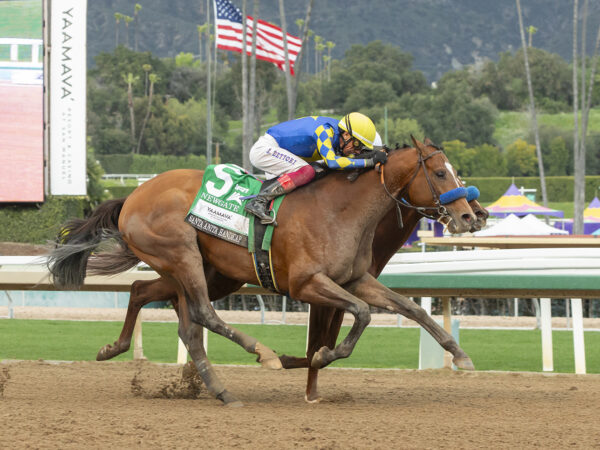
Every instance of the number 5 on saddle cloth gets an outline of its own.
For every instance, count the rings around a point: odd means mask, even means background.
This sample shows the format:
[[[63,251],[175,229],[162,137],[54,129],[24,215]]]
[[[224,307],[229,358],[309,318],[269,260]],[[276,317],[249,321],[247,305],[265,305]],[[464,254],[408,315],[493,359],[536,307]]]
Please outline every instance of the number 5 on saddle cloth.
[[[258,218],[245,212],[244,208],[247,198],[259,193],[262,183],[242,168],[234,164],[208,165],[205,171],[202,186],[198,192],[185,220],[198,230],[248,249],[253,255],[253,260],[258,279],[263,288],[278,292],[272,268],[270,250],[273,231],[273,225],[266,226],[261,224]],[[272,208],[272,213],[276,215],[284,196],[280,196],[273,201]]]

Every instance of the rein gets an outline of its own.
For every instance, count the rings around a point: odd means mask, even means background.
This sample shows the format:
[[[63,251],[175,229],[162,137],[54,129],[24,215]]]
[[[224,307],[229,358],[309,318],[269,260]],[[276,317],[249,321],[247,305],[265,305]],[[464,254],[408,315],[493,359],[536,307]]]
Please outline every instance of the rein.
[[[385,183],[384,170],[385,165],[379,164],[378,169],[380,173],[381,182],[387,195],[396,202],[397,217],[399,228],[403,228],[403,221],[400,206],[404,206],[415,210],[424,217],[440,222],[444,217],[448,217],[447,210],[444,205],[452,202],[460,198],[464,198],[468,196],[468,190],[463,187],[455,188],[438,196],[434,188],[426,168],[425,163],[428,159],[437,154],[442,152],[440,148],[424,157],[420,151],[417,167],[408,183],[400,192],[400,194],[407,192],[422,167],[426,180],[434,201],[434,207],[423,207],[412,205],[402,196],[400,200],[391,194]],[[435,210],[435,215],[425,212],[432,209]]]

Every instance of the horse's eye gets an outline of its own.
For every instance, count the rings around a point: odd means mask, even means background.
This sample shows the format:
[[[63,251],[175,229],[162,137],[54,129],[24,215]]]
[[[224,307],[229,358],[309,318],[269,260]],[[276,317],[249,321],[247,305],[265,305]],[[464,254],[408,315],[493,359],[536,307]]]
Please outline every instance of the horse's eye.
[[[439,170],[441,171],[437,171],[435,174],[438,178],[443,179],[441,178],[445,178],[446,174],[446,171],[444,170]]]

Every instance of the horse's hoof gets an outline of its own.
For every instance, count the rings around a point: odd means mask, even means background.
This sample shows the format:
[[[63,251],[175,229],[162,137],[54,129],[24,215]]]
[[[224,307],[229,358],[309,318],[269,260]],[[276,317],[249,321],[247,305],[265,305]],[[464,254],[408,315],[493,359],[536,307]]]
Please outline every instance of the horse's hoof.
[[[258,361],[261,363],[262,367],[267,369],[274,370],[281,370],[283,367],[281,362],[278,358],[275,358],[271,359],[261,361]]]
[[[100,349],[96,357],[96,361],[104,361],[112,358],[128,350],[126,349],[121,351],[118,345],[113,346],[108,344]]]
[[[312,404],[316,404],[320,403],[321,399],[322,398],[318,396],[313,399],[309,398],[308,395],[305,394],[304,398],[307,403]]]
[[[326,347],[322,347],[319,351],[314,354],[312,359],[311,362],[311,367],[316,369],[320,369],[326,365],[330,362],[330,360],[326,358],[325,353],[328,352],[332,352]]]
[[[282,364],[278,356],[269,348],[259,343],[257,343],[255,347],[255,352],[258,356],[257,361],[265,368],[273,370],[279,370],[283,368]]]
[[[224,391],[217,395],[216,398],[221,401],[223,402],[224,406],[232,408],[242,407],[244,406],[242,402],[238,400],[235,396],[226,390],[224,390]]]
[[[453,360],[454,365],[458,368],[464,370],[475,370],[474,366],[471,359],[467,356],[463,356],[465,357],[455,357]]]

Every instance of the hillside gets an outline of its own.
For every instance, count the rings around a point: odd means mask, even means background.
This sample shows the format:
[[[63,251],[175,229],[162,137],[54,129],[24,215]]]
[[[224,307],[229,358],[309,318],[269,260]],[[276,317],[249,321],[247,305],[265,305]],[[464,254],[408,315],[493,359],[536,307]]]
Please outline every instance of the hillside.
[[[368,2],[336,0],[314,2],[311,27],[317,34],[337,45],[332,52],[333,58],[340,58],[352,44],[365,44],[375,39],[394,44],[414,55],[416,68],[424,72],[430,81],[437,79],[446,71],[487,58],[497,60],[498,53],[519,47],[520,41],[515,1],[478,0],[372,0]],[[196,26],[205,22],[206,1],[173,0],[168,2],[157,0],[138,0],[142,7],[139,16],[138,50],[151,50],[156,56],[173,56],[182,51],[198,53],[198,40]],[[533,45],[558,54],[570,61],[572,52],[572,3],[558,0],[522,0],[525,27],[533,24],[539,30],[533,37]],[[127,0],[96,0],[88,2],[88,58],[91,65],[95,55],[102,51],[111,51],[115,45],[115,11],[132,16],[135,2]],[[285,3],[288,28],[289,33],[299,33],[294,21],[305,17],[308,0],[299,0]],[[600,19],[600,3],[590,1],[589,10],[587,49],[593,49],[596,32]],[[258,17],[279,24],[278,0],[261,0]],[[129,46],[134,48],[134,23],[129,25]],[[125,42],[126,28],[122,22],[119,30],[121,43]],[[314,57],[311,52],[307,62],[311,71],[314,66]],[[254,1],[247,0],[250,15]],[[232,0],[241,9],[243,0]]]

